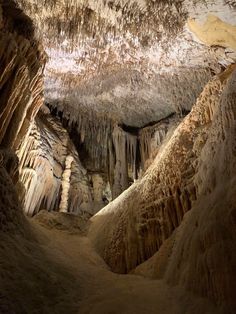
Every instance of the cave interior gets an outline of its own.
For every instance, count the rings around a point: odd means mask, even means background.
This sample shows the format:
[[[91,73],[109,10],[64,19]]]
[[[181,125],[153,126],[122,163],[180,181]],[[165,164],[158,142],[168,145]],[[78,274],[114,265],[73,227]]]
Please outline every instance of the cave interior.
[[[236,314],[236,4],[235,0],[46,0],[0,0],[0,267],[0,314],[56,313],[107,314],[185,314]]]

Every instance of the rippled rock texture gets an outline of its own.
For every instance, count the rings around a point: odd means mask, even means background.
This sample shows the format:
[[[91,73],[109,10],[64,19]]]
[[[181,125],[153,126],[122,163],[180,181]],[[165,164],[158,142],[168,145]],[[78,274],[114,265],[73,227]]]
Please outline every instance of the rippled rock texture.
[[[91,237],[97,249],[114,272],[127,273],[146,260],[159,250],[165,245],[165,241],[177,230],[174,236],[174,241],[166,251],[166,269],[163,275],[169,283],[180,284],[191,290],[208,297],[218,303],[223,304],[229,302],[232,306],[232,310],[234,304],[236,252],[235,247],[236,240],[235,233],[235,183],[236,177],[235,166],[236,158],[235,154],[236,100],[236,71],[231,69],[220,77],[216,77],[208,83],[190,113],[177,128],[170,139],[160,151],[142,179],[134,184],[118,198],[98,213],[92,220]]]
[[[42,78],[45,59],[44,53],[41,51],[40,46],[34,39],[34,29],[31,20],[18,9],[12,1],[0,1],[0,65],[1,69],[0,84],[0,145],[6,147],[17,149],[21,140],[26,136],[32,122],[43,102],[42,94],[43,88]]]

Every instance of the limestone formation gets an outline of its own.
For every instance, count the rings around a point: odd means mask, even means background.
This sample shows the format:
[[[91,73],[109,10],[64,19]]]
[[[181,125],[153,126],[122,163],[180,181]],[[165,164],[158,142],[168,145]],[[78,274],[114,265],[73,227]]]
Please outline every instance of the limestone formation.
[[[16,149],[19,145],[19,141],[26,136],[30,126],[43,102],[42,94],[43,88],[42,82],[45,57],[43,50],[37,42],[35,42],[33,37],[34,31],[32,21],[18,9],[13,1],[1,1],[2,12],[0,10],[0,64],[1,68],[0,85],[1,90],[0,113],[0,143],[2,146]]]
[[[114,176],[113,193],[113,197],[117,197],[122,192],[127,189],[129,185],[128,178],[128,162],[133,169],[133,176],[135,176],[136,156],[137,141],[137,137],[131,135],[125,132],[117,126],[113,132],[112,136],[115,149],[115,157],[116,161],[114,166],[113,164],[114,170],[113,178]]]
[[[235,314],[236,310],[236,208],[236,4],[234,0],[156,0],[0,0],[0,314],[57,313],[104,314],[108,313],[167,314]]]
[[[37,118],[29,136],[19,149],[18,154],[20,162],[20,179],[25,188],[24,205],[25,211],[28,215],[32,215],[36,213],[41,209],[45,209],[49,211],[62,209],[61,210],[75,213],[92,210],[92,198],[91,191],[86,171],[82,166],[75,148],[70,139],[68,134],[59,121],[53,118],[48,114],[41,113]],[[69,168],[67,168],[67,160],[69,155],[74,160],[72,164],[70,158],[68,161]]]
[[[11,150],[7,149],[0,149],[0,191],[1,189],[0,198],[0,232],[7,232],[24,233],[25,229],[23,224],[24,220],[22,216],[22,210],[19,204],[14,184],[16,183],[16,173],[18,165],[18,160],[15,154]],[[19,226],[19,230],[17,230],[16,226]]]
[[[234,26],[230,24],[225,23],[219,18],[213,15],[209,15],[206,22],[205,21],[204,25],[199,25],[196,21],[192,20],[189,20],[188,25],[190,30],[203,42],[210,46],[212,45],[225,47],[226,48],[231,48],[232,50],[236,50],[236,26]]]
[[[150,166],[157,154],[160,148],[164,141],[168,140],[171,135],[178,124],[183,118],[174,116],[173,116],[151,126],[146,127],[141,129],[139,134],[141,161],[142,169],[145,170]]]
[[[114,272],[124,273],[128,272],[157,252],[177,228],[173,246],[166,261],[167,265],[166,278],[169,283],[180,284],[191,290],[209,298],[221,305],[230,304],[229,311],[234,309],[235,303],[234,293],[235,289],[235,265],[236,261],[234,224],[235,180],[235,110],[236,70],[223,81],[216,77],[208,83],[191,112],[177,128],[164,148],[158,155],[144,177],[114,201],[98,213],[92,220],[91,237],[97,249]]]
[[[66,158],[65,163],[65,167],[64,171],[62,175],[62,190],[60,203],[59,207],[59,211],[62,212],[68,212],[68,203],[69,195],[71,171],[72,164],[73,160],[74,160],[72,156],[68,155]]]
[[[95,5],[92,1],[79,1],[75,6],[72,1],[64,0],[59,3],[49,0],[46,5],[40,1],[34,1],[18,0],[18,2],[34,21],[38,32],[42,36],[50,61],[46,64],[45,91],[46,100],[52,106],[60,110],[65,118],[77,123],[79,135],[89,151],[97,156],[101,156],[99,149],[100,143],[96,140],[97,136],[89,136],[86,130],[94,128],[104,141],[107,136],[106,132],[104,136],[104,124],[108,132],[113,121],[127,125],[141,127],[151,122],[160,120],[172,113],[190,110],[205,85],[211,76],[211,72],[219,72],[221,68],[220,64],[227,65],[235,60],[229,45],[225,45],[226,49],[219,47],[207,47],[193,40],[191,30],[187,26],[187,17],[198,20],[205,19],[210,8],[215,14],[225,20],[229,25],[233,25],[234,12],[226,5],[222,7],[222,1],[218,0],[216,4],[212,3],[208,5],[203,1],[192,1],[174,1],[170,6],[168,1],[141,1],[135,0],[122,2],[118,1],[97,1]],[[98,162],[103,162],[106,156],[102,155]],[[92,141],[98,144],[90,146]],[[135,25],[139,25],[139,31]]]

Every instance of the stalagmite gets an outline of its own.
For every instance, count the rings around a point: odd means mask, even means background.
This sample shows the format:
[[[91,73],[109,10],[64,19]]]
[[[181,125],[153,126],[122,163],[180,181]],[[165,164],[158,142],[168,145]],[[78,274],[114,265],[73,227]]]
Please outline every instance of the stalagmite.
[[[72,156],[68,155],[66,158],[65,165],[65,169],[62,175],[62,188],[61,199],[59,207],[59,211],[62,212],[68,212],[68,200],[70,185],[71,169],[71,165],[73,161],[74,160]]]
[[[39,210],[44,209],[50,211],[59,209],[60,199],[60,192],[62,185],[64,165],[68,151],[73,156],[74,160],[72,164],[68,206],[68,211],[77,213],[81,210],[91,210],[93,200],[91,195],[89,183],[86,171],[82,166],[75,148],[68,134],[59,121],[50,117],[49,113],[40,112],[35,122],[31,127],[31,131],[26,141],[23,141],[17,153],[20,163],[19,169],[20,179],[24,186],[25,191],[22,197],[25,212],[30,216],[36,214]]]
[[[104,182],[102,177],[98,174],[94,174],[92,177],[93,187],[93,193],[94,201],[100,203],[98,202],[102,202],[104,186]]]

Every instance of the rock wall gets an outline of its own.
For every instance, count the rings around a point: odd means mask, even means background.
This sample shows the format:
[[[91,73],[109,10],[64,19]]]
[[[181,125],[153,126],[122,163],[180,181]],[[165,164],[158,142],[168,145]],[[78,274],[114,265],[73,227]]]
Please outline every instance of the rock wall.
[[[35,38],[33,22],[16,6],[14,1],[10,0],[8,1],[0,1],[0,65],[1,69],[0,82],[0,149],[12,149],[12,154],[30,140],[29,134],[33,132],[34,121],[39,109],[43,103],[43,74],[46,58],[43,49],[39,43]],[[16,175],[14,182],[17,186],[18,194],[22,200],[24,196],[24,187],[18,180]]]
[[[14,178],[14,174],[17,169],[18,161],[15,155],[11,152],[7,150],[0,150],[0,187],[1,191],[0,196],[0,230],[7,231],[9,225],[9,221],[14,223],[14,221],[18,222],[18,218],[16,213],[18,208],[16,208],[17,202],[16,197],[14,192],[15,192],[12,180]],[[14,200],[16,202],[14,205]]]
[[[6,147],[17,149],[22,139],[28,134],[31,123],[34,119],[40,106],[42,105],[43,75],[42,75],[45,62],[45,57],[34,37],[34,29],[31,20],[23,14],[21,10],[17,9],[13,1],[0,1],[0,65],[1,69],[0,82],[0,145]]]
[[[235,184],[236,176],[235,167],[236,157],[235,153],[236,111],[236,71],[225,73],[209,82],[190,113],[177,128],[163,150],[158,154],[154,162],[140,181],[134,184],[118,198],[93,217],[90,236],[97,249],[114,272],[124,273],[128,272],[157,252],[178,227],[179,233],[169,251],[168,266],[165,277],[171,284],[180,284],[191,290],[209,298],[222,305],[227,304],[230,314],[234,306],[236,252],[235,247],[236,242],[235,229]]]
[[[235,207],[236,197],[236,128],[236,71],[233,72],[225,87],[223,82],[223,90],[221,94],[223,75],[220,79],[221,83],[215,81],[215,92],[208,98],[212,106],[213,98],[219,96],[217,106],[211,107],[211,110],[206,114],[211,117],[211,126],[208,128],[205,142],[198,160],[198,171],[195,176],[194,181],[197,188],[198,197],[184,223],[178,231],[176,235],[175,242],[168,265],[165,277],[167,281],[173,284],[179,283],[188,289],[205,296],[213,300],[218,304],[225,304],[224,309],[225,313],[234,313],[236,308],[235,294],[236,288],[236,237],[235,228],[236,224],[235,215],[236,211]]]

